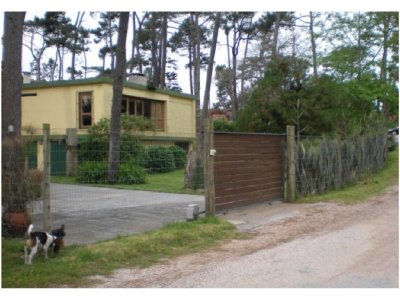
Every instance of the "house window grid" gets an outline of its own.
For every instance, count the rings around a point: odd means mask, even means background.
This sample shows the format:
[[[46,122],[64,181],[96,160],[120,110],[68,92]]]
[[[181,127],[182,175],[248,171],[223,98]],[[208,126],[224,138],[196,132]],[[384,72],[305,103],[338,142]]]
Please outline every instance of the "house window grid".
[[[165,131],[165,123],[164,108],[165,104],[161,101],[144,99],[134,97],[124,96],[122,101],[121,112],[123,114],[141,116],[151,119],[154,124],[156,131]]]
[[[82,129],[86,129],[91,127],[93,123],[93,101],[92,92],[88,91],[90,92],[79,92],[78,96],[79,102],[79,128]]]

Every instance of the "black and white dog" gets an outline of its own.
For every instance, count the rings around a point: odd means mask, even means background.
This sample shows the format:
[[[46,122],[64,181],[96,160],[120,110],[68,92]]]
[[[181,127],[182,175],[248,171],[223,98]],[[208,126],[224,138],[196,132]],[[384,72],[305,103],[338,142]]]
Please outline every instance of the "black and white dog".
[[[32,232],[34,225],[30,224],[27,231],[27,238],[25,244],[24,250],[25,254],[25,264],[31,264],[33,258],[39,249],[43,248],[45,257],[47,260],[48,256],[48,249],[52,247],[54,252],[57,253],[59,249],[63,246],[63,238],[65,235],[65,226],[63,225],[58,229],[52,231],[51,234],[42,231],[36,232]],[[30,254],[28,256],[28,250],[30,250]]]

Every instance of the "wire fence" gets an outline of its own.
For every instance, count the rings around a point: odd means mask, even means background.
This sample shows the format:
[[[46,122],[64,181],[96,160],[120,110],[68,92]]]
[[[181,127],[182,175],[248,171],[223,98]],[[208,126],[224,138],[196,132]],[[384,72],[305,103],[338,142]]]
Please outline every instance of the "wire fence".
[[[187,172],[202,172],[201,166],[187,166],[193,155],[194,139],[188,134],[177,134],[172,137],[148,136],[133,134],[121,134],[119,161],[117,165],[117,181],[110,185],[108,167],[109,145],[109,135],[79,135],[63,130],[51,129],[49,161],[51,227],[56,228],[65,223],[66,229],[66,244],[89,243],[114,237],[120,235],[128,235],[157,228],[170,222],[185,220],[188,204],[198,204],[204,211],[204,202],[202,176]],[[43,206],[43,175],[45,171],[43,137],[40,129],[35,129],[35,134],[25,135],[20,139],[12,136],[6,136],[2,142],[2,229],[3,235],[15,236],[22,235],[30,223],[34,224],[36,230],[43,230],[45,216]],[[23,213],[25,220],[20,224],[18,220],[11,219],[15,212]]]
[[[113,179],[110,185],[109,150],[109,141],[110,137],[109,133],[77,134],[76,130],[60,130],[52,129],[48,140],[50,147],[45,147],[45,139],[41,129],[32,129],[20,138],[9,134],[2,137],[2,234],[8,236],[16,236],[24,234],[29,223],[33,223],[38,231],[45,228],[47,223],[53,229],[65,224],[67,236],[65,244],[76,244],[89,243],[122,235],[129,235],[158,228],[170,222],[185,220],[188,204],[199,204],[201,212],[205,209],[203,157],[196,154],[196,140],[189,134],[178,134],[167,136],[160,134],[140,135],[136,133],[126,132],[121,133],[119,152]],[[363,136],[347,140],[317,137],[302,137],[297,146],[296,181],[297,195],[302,196],[322,193],[330,189],[336,189],[353,182],[383,167],[386,157],[387,139],[386,132],[379,134]],[[46,187],[49,192],[50,217],[46,212],[47,205]],[[50,182],[46,181],[46,174],[50,174]]]
[[[387,142],[387,136],[386,131],[372,135],[359,136],[350,139],[342,140],[336,138],[314,137],[302,137],[298,143],[296,171],[297,193],[300,196],[319,194],[332,189],[337,189],[361,179],[365,176],[382,168],[386,160]]]

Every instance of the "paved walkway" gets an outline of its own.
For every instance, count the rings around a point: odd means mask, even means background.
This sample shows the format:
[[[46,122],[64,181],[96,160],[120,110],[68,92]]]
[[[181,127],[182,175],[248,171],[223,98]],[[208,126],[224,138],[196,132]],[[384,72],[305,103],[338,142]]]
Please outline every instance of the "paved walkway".
[[[189,204],[198,204],[201,210],[204,210],[204,196],[140,191],[93,187],[75,185],[51,184],[51,217],[52,229],[65,223],[66,229],[66,245],[93,243],[100,240],[110,239],[118,236],[129,235],[159,228],[170,222],[186,220],[186,209]],[[41,210],[41,203],[37,204],[32,215],[32,221],[36,230],[40,230],[43,222]]]

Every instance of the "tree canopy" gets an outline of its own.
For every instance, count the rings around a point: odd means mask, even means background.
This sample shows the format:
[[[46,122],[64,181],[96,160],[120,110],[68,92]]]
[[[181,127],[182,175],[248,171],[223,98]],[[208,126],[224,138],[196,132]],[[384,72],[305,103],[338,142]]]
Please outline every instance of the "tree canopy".
[[[199,100],[204,83],[201,74],[212,67],[214,84],[208,100],[214,107],[230,111],[238,130],[281,131],[287,123],[295,124],[300,132],[307,134],[333,133],[348,134],[372,124],[371,120],[380,119],[389,126],[398,122],[398,33],[399,21],[397,12],[220,12],[217,25],[221,34],[217,35],[214,30],[216,13],[210,12],[131,12],[126,68],[127,73],[145,73],[153,86],[178,91],[187,90]],[[38,81],[64,79],[68,73],[70,80],[90,76],[111,75],[114,70],[119,13],[115,12],[78,13],[46,12],[25,21],[24,32],[24,44],[31,56],[31,71]],[[98,64],[87,65],[87,56],[94,46],[98,49]],[[219,38],[213,55],[211,49],[213,36]],[[183,60],[185,69],[179,69],[179,62]],[[188,86],[183,87],[181,82],[188,82]],[[202,110],[199,103],[197,109]]]

